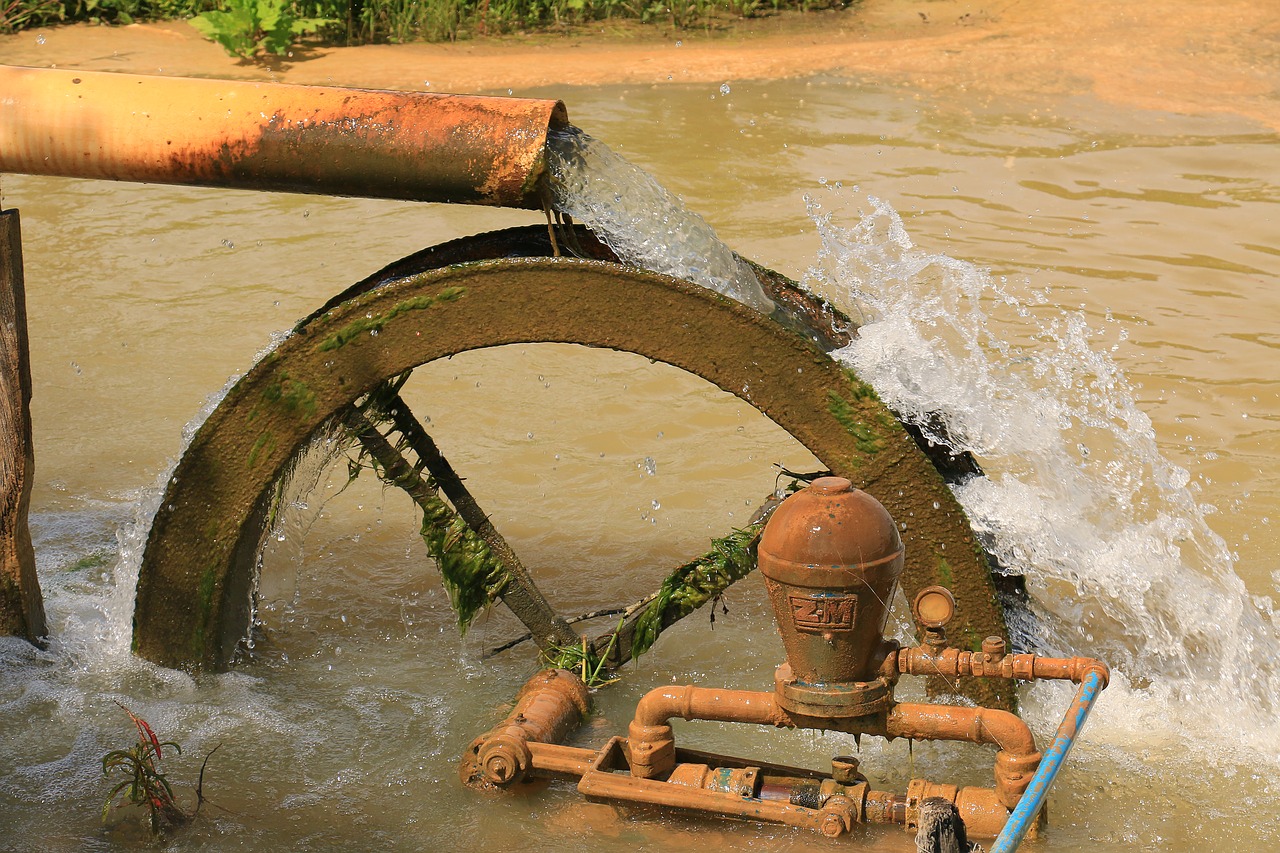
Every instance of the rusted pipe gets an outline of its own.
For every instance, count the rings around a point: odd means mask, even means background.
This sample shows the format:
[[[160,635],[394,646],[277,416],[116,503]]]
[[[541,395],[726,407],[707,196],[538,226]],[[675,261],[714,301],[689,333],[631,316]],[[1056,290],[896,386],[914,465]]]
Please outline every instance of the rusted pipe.
[[[895,705],[883,719],[883,731],[876,731],[874,726],[862,726],[861,733],[881,734],[887,738],[901,737],[924,740],[961,741],[998,746],[994,769],[996,797],[1008,809],[1014,808],[1028,784],[1041,758],[1030,730],[1026,723],[1015,715],[1002,710],[904,703]]]
[[[1050,787],[1086,720],[1099,693],[1106,685],[1106,667],[1089,669],[1081,680],[1072,704],[1061,723],[1044,761],[1030,781],[1028,788],[991,848],[993,853],[1012,853],[1026,834],[1034,829],[1037,815],[1043,820],[1041,808]]]
[[[639,702],[628,732],[629,760],[633,777],[648,779],[664,778],[675,767],[675,751],[674,736],[668,721],[676,717],[692,720],[751,723],[763,725],[784,726],[792,725],[789,716],[777,706],[774,693],[704,688],[692,686],[670,686],[652,689]]]
[[[1004,641],[999,638],[989,638],[983,642],[983,652],[964,651],[954,648],[946,648],[936,651],[925,646],[898,650],[897,667],[900,673],[920,676],[979,677],[1026,680],[1046,679],[1069,680],[1079,684],[1092,672],[1097,672],[1104,688],[1109,680],[1109,669],[1105,663],[1089,657],[1054,658],[1028,654],[1004,654]]]
[[[459,770],[463,783],[473,787],[502,786],[521,781],[534,766],[533,744],[555,744],[569,735],[585,716],[589,706],[589,691],[579,677],[565,670],[549,669],[536,674],[523,686],[513,710],[503,723],[473,741]],[[577,766],[576,756],[560,755],[543,750],[543,757],[555,773],[572,772]]]
[[[141,76],[0,66],[0,172],[439,202],[472,203],[536,209],[543,205],[537,184],[545,171],[545,142],[550,128],[567,125],[567,112],[560,101],[484,97]]]

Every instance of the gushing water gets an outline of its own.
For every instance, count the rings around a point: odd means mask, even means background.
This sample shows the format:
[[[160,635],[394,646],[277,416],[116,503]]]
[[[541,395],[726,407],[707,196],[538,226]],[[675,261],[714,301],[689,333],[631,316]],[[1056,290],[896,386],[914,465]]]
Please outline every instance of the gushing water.
[[[647,173],[626,161],[599,141],[573,127],[553,131],[548,140],[548,162],[557,209],[591,228],[625,263],[695,282],[769,315],[775,307],[748,265],[718,239],[713,229]]]
[[[1251,598],[1234,570],[1231,552],[1205,520],[1214,508],[1197,503],[1187,471],[1163,457],[1149,419],[1136,405],[1133,390],[1112,356],[1125,332],[1090,326],[1083,314],[1052,306],[1044,293],[1019,299],[1007,285],[970,264],[915,247],[897,213],[885,202],[868,197],[870,209],[849,229],[823,208],[823,201],[845,204],[841,189],[830,187],[830,199],[805,198],[823,245],[805,284],[829,297],[863,324],[857,338],[834,356],[872,384],[892,409],[923,426],[934,440],[977,455],[987,473],[955,488],[975,527],[1008,571],[1026,576],[1039,620],[1031,644],[1046,653],[1090,654],[1111,662],[1118,677],[1103,711],[1112,739],[1145,738],[1154,730],[1178,734],[1178,745],[1222,766],[1263,753],[1273,765],[1280,731],[1280,636],[1270,600]]]

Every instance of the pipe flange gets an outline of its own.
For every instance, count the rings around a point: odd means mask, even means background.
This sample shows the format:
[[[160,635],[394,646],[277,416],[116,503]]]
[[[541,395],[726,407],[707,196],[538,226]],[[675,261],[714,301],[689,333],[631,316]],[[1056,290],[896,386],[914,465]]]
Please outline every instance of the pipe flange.
[[[884,676],[868,682],[834,682],[812,684],[800,681],[793,674],[789,663],[784,663],[775,670],[775,692],[778,705],[790,714],[829,719],[841,719],[868,716],[889,710],[893,704],[893,687]]]
[[[532,765],[532,756],[527,743],[521,738],[503,734],[491,739],[480,748],[477,756],[479,768],[485,780],[491,784],[503,787],[523,780],[527,771]]]

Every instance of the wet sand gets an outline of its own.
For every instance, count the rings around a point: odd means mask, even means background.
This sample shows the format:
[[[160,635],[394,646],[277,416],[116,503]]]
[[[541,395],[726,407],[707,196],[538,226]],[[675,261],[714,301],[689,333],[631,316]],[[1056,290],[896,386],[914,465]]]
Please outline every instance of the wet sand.
[[[1280,131],[1280,4],[1270,0],[1148,0],[1140,3],[1082,0],[1046,6],[1026,0],[868,0],[850,9],[744,21],[713,31],[674,32],[667,27],[603,24],[591,31],[426,44],[301,49],[273,67],[237,62],[182,21],[111,28],[75,25],[0,37],[0,62],[23,65],[328,84],[454,92],[484,92],[563,85],[703,83],[749,79],[777,79],[818,74],[867,75],[941,93],[953,91],[1035,99],[1070,93],[1088,93],[1119,106],[1194,114],[1233,112]]]

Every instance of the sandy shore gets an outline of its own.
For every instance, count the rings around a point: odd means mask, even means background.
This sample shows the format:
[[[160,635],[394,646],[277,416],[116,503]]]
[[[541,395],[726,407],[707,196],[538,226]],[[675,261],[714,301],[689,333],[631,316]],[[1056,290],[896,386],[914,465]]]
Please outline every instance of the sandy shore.
[[[875,76],[941,92],[954,88],[1006,96],[1088,92],[1118,105],[1196,114],[1233,112],[1280,131],[1280,4],[1272,0],[1145,0],[1139,3],[1110,0],[1070,0],[1051,6],[1025,0],[867,0],[848,10],[742,22],[727,32],[673,32],[659,25],[588,33],[479,40],[440,45],[381,45],[300,50],[274,68],[237,63],[183,22],[109,28],[84,26],[58,27],[0,38],[0,61],[11,64],[409,89],[461,92],[615,83],[663,85],[830,74]]]

